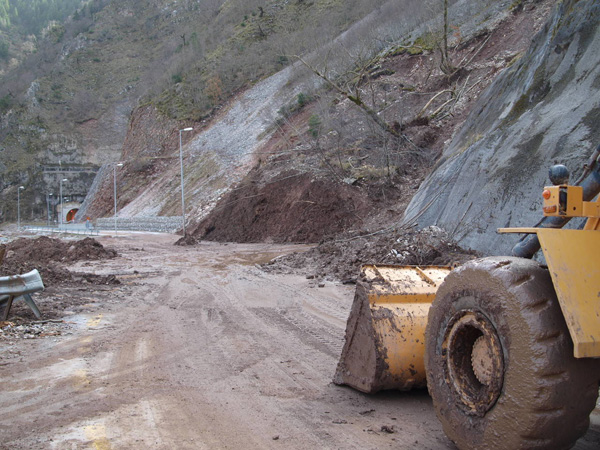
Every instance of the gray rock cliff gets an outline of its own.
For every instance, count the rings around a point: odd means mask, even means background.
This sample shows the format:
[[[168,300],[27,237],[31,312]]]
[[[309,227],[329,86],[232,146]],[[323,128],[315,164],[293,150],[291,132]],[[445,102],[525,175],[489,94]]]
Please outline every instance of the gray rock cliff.
[[[534,225],[541,217],[541,194],[543,186],[550,184],[547,174],[551,164],[562,163],[570,168],[572,182],[581,174],[583,164],[600,141],[600,3],[596,0],[567,0],[558,3],[554,12],[544,28],[534,39],[528,52],[502,74],[481,97],[463,127],[452,139],[436,168],[420,187],[407,209],[403,220],[405,224],[417,224],[420,228],[434,224],[443,227],[464,246],[490,254],[508,254],[519,236],[496,234],[497,227]]]

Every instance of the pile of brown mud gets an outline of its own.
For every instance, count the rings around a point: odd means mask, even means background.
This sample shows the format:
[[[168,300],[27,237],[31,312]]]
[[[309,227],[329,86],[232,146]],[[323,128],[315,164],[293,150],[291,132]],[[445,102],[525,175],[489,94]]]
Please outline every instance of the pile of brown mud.
[[[251,176],[247,177],[243,184],[229,193],[222,199],[209,216],[192,231],[193,238],[214,241],[243,242],[316,243],[324,238],[354,227],[366,216],[372,207],[367,195],[358,188],[340,181],[313,178],[311,174],[289,171],[284,173],[271,182],[263,183]],[[193,243],[183,241],[179,244]]]
[[[95,284],[116,284],[120,282],[113,276],[101,276],[92,274],[71,272],[64,267],[64,264],[82,260],[95,260],[113,258],[117,256],[117,251],[105,247],[93,238],[87,238],[76,241],[67,241],[43,236],[36,239],[21,238],[4,245],[5,255],[0,265],[0,276],[12,275],[25,273],[35,269],[39,271],[46,286],[67,283],[76,283],[83,282]]]
[[[356,280],[361,264],[435,265],[451,265],[460,264],[480,256],[477,252],[461,248],[443,229],[433,226],[419,231],[414,231],[399,229],[385,230],[370,234],[355,236],[346,234],[325,242],[306,252],[293,254],[276,259],[261,267],[267,271],[279,273],[301,273],[311,278],[320,278],[337,279],[347,283]]]

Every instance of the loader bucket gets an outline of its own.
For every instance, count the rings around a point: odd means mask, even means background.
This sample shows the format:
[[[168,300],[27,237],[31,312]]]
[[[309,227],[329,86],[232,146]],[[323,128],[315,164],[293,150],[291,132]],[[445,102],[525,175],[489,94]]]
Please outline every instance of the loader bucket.
[[[361,270],[353,303],[346,327],[345,342],[333,381],[340,385],[348,385],[362,392],[371,393],[386,389],[408,390],[427,386],[424,366],[425,332],[428,312],[439,286],[451,270],[449,267],[429,266],[421,268],[416,266],[364,265]]]

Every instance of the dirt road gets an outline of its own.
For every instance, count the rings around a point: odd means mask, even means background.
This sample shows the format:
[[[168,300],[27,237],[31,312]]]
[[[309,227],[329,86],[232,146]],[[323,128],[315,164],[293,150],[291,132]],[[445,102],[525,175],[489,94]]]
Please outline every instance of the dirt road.
[[[137,235],[98,239],[106,246],[118,249],[119,258],[77,264],[71,268],[118,277],[122,284],[101,290],[88,287],[75,288],[63,295],[80,295],[88,302],[66,311],[61,335],[32,339],[0,340],[0,449],[226,449],[380,449],[453,449],[441,430],[426,392],[404,394],[390,393],[369,396],[330,383],[341,350],[345,324],[354,288],[326,281],[323,287],[304,276],[267,274],[255,266],[299,247],[261,244],[251,245],[203,243],[195,247],[175,247],[173,235]],[[578,444],[577,449],[597,448],[600,443],[600,416],[595,411],[591,430]]]

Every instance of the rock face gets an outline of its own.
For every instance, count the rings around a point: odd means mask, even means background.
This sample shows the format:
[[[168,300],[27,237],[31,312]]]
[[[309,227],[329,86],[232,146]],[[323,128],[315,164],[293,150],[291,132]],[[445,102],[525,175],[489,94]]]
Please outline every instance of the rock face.
[[[541,217],[541,192],[544,185],[550,184],[547,174],[551,164],[562,163],[571,168],[571,183],[580,175],[583,164],[600,140],[600,63],[600,4],[595,0],[568,0],[559,3],[545,27],[534,39],[529,51],[494,82],[481,98],[462,128],[446,149],[436,169],[422,184],[405,212],[404,223],[415,223],[422,227],[434,224],[446,228],[461,245],[489,254],[508,254],[519,236],[496,234],[497,227],[516,226],[533,226]]]
[[[303,82],[293,81],[294,68],[287,68],[258,83],[235,99],[220,119],[210,126],[193,125],[201,129],[182,133],[182,154],[185,177],[186,213],[188,217],[202,218],[229,186],[238,181],[249,171],[254,161],[254,152],[267,141],[273,131],[268,129],[277,116],[279,109],[315,81],[311,78]],[[119,171],[117,186],[119,193],[118,215],[125,217],[172,216],[181,214],[180,188],[179,130],[188,127],[171,120],[166,120],[152,107],[147,106],[139,109],[134,113],[125,143],[122,158],[124,165]],[[98,189],[92,189],[84,205],[85,213],[93,218],[112,213],[112,193],[113,171],[105,168],[97,176]]]

